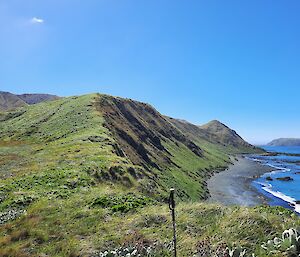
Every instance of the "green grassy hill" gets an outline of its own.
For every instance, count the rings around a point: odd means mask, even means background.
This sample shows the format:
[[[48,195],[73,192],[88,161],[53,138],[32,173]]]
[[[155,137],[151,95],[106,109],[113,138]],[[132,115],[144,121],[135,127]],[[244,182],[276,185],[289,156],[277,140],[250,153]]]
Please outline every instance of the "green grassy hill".
[[[205,180],[215,171],[225,168],[231,161],[231,154],[259,150],[242,141],[234,144],[230,142],[205,137],[205,131],[194,125],[173,120],[162,115],[149,105],[131,100],[96,94],[71,97],[24,107],[0,114],[0,256],[92,256],[95,251],[109,250],[122,246],[132,246],[137,243],[154,248],[155,256],[171,256],[169,251],[163,252],[167,243],[171,240],[167,210],[165,204],[169,188],[176,187],[177,198],[186,202],[179,205],[178,219],[180,256],[191,256],[191,251],[196,251],[198,242],[209,236],[212,245],[222,242],[228,246],[241,245],[258,252],[259,243],[285,228],[296,224],[293,214],[279,209],[259,209],[227,208],[206,204],[194,203],[208,196]],[[245,217],[245,223],[235,223],[228,217]],[[230,235],[231,226],[244,230],[236,235]],[[254,223],[262,227],[257,231],[250,225]],[[263,229],[269,232],[263,235]]]
[[[167,119],[150,106],[136,101],[97,94],[66,98],[31,106],[11,112],[0,115],[1,143],[7,145],[5,149],[13,155],[22,148],[31,149],[29,153],[23,152],[23,158],[32,160],[32,165],[6,170],[1,176],[16,176],[20,173],[28,174],[43,170],[54,170],[58,168],[70,170],[83,171],[102,181],[115,181],[127,185],[138,186],[148,193],[164,195],[172,185],[177,187],[179,197],[194,200],[204,199],[207,195],[204,183],[204,178],[211,175],[214,169],[223,169],[230,161],[230,157],[222,151],[225,145],[214,144],[202,138],[193,138],[184,131],[179,129]],[[3,156],[3,161],[7,160],[7,156]],[[240,151],[236,147],[234,151]]]

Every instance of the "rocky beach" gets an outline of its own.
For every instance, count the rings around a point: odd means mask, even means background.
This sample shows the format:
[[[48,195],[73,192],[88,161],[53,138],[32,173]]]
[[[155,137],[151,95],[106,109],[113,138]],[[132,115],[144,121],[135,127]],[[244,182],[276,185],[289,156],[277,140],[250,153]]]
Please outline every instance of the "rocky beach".
[[[269,167],[240,156],[235,158],[233,165],[231,165],[225,170],[221,172],[217,173],[208,180],[207,183],[210,196],[208,200],[210,202],[214,202],[221,203],[225,205],[232,205],[251,206],[259,204],[263,204],[267,203],[266,197],[257,191],[251,184],[254,179],[264,174],[273,170],[273,168]]]

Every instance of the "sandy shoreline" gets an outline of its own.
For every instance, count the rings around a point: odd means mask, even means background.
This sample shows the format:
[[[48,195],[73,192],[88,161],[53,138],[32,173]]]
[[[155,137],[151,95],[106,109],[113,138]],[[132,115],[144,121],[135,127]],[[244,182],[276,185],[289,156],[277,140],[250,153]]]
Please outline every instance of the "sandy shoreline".
[[[251,183],[255,177],[274,170],[270,167],[262,165],[258,163],[242,157],[237,157],[233,165],[231,165],[226,170],[216,174],[210,178],[207,182],[208,189],[210,194],[210,196],[207,201],[221,203],[225,205],[235,205],[250,206],[267,203],[267,199],[254,188]]]

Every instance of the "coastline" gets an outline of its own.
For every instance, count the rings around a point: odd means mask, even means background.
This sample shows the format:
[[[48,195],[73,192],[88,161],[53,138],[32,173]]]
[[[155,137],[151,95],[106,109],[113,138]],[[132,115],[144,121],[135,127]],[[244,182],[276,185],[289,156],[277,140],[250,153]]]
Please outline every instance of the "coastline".
[[[207,186],[209,191],[210,197],[206,200],[209,202],[220,203],[226,205],[231,205],[252,206],[262,204],[267,204],[269,199],[255,188],[251,183],[255,178],[275,169],[245,158],[241,156],[237,156],[232,164],[225,170],[215,174],[207,181]]]

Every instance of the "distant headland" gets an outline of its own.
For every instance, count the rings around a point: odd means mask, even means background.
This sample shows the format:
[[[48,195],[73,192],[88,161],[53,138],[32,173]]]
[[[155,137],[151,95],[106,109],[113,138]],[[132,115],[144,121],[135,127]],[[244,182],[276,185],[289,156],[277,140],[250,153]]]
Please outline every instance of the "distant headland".
[[[279,138],[274,140],[267,144],[270,146],[300,146],[300,138]]]

